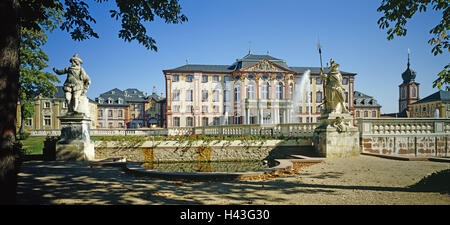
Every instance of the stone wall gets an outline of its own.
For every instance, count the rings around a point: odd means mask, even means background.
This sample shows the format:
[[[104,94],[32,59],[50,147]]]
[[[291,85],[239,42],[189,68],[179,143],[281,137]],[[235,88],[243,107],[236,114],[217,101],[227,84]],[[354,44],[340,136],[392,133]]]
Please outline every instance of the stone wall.
[[[422,157],[431,156],[446,157],[450,156],[450,119],[420,119],[414,118],[412,119],[362,119],[358,121],[360,132],[360,141],[362,152],[390,155],[400,155],[412,157]]]
[[[159,143],[155,143],[145,142],[139,146],[129,147],[125,145],[112,142],[104,143],[96,142],[95,151],[95,155],[96,159],[102,159],[114,157],[126,157],[128,161],[137,161],[141,162],[148,161],[155,162],[178,161],[196,161],[200,160],[207,161],[231,161],[254,160],[258,160],[280,158],[286,158],[294,154],[310,155],[314,154],[312,146],[311,138],[308,137],[296,142],[294,141],[287,141],[273,140],[248,142],[240,141],[218,141],[215,143],[204,143],[200,141],[188,143],[179,143],[175,141],[166,141]]]

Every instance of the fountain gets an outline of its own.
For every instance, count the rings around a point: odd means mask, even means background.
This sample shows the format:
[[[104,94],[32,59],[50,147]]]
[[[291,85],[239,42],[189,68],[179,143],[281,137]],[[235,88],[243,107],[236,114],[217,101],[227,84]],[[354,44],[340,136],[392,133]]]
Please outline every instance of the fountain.
[[[294,93],[294,95],[292,101],[293,107],[294,105],[293,116],[291,110],[291,117],[295,123],[299,123],[301,122],[297,116],[298,114],[303,113],[299,110],[301,105],[302,107],[304,102],[306,107],[307,106],[309,118],[311,118],[311,98],[310,93],[311,95],[310,75],[310,71],[309,69],[305,71],[305,72],[301,78],[296,78]]]

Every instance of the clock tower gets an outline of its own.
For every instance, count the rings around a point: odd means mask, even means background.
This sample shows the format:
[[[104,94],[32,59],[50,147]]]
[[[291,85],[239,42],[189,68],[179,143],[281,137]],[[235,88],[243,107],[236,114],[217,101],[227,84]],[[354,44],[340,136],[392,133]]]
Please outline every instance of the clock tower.
[[[409,105],[419,100],[419,86],[420,84],[414,81],[414,80],[416,76],[416,72],[410,69],[410,52],[408,48],[408,57],[407,68],[402,74],[403,83],[399,85],[399,113],[400,113],[407,109]]]

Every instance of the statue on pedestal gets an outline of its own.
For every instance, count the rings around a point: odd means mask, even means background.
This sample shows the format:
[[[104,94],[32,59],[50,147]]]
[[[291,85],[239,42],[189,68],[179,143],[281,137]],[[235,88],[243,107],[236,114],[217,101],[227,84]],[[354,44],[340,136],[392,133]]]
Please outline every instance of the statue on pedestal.
[[[67,74],[67,78],[64,84],[63,89],[65,93],[65,98],[68,105],[68,114],[74,114],[78,113],[85,112],[86,109],[79,109],[80,103],[80,98],[86,99],[85,95],[90,84],[90,79],[89,77],[81,66],[83,62],[79,57],[77,53],[70,59],[71,66],[60,70],[53,68],[53,71],[59,75]]]
[[[332,59],[330,59],[330,71],[327,75],[323,73],[323,68],[320,69],[320,76],[325,82],[325,113],[348,113],[348,111],[344,104],[346,96],[345,95],[345,89],[342,84],[342,76],[339,71],[339,65]]]
[[[59,75],[66,74],[68,75],[63,88],[65,94],[65,98],[68,105],[68,114],[58,117],[61,123],[61,134],[60,139],[56,144],[56,160],[91,160],[95,159],[94,143],[90,139],[90,124],[88,99],[85,95],[90,84],[90,79],[89,77],[81,66],[83,62],[79,57],[76,53],[70,60],[71,66],[60,70],[53,68],[53,71]]]

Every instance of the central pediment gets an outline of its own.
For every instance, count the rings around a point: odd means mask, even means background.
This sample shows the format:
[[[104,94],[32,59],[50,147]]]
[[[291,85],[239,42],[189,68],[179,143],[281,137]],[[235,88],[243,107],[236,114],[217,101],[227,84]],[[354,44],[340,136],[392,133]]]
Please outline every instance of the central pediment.
[[[266,59],[264,59],[247,67],[240,69],[240,71],[244,72],[292,72],[292,71],[281,66],[277,64]]]

